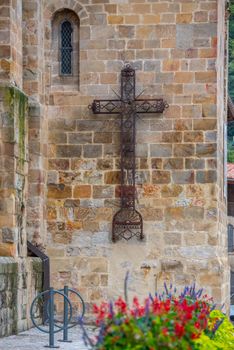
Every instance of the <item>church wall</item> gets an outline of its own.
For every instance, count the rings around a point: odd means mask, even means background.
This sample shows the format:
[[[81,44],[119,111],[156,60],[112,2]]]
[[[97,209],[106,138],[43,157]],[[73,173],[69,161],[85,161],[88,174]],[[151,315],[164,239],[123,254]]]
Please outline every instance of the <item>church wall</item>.
[[[0,321],[1,319],[0,328],[0,337],[8,336],[30,328],[32,325],[30,319],[30,306],[34,298],[42,288],[42,268],[40,259],[34,258],[30,258],[26,260],[16,261],[15,259],[8,257],[0,257]]]
[[[0,29],[0,81],[10,81],[16,85],[21,88],[22,86],[22,21],[22,0],[16,0],[12,1],[10,0],[4,0],[0,5],[0,20],[1,24]]]
[[[123,280],[127,269],[131,272],[130,288],[132,293],[144,296],[148,291],[154,292],[161,289],[164,282],[171,282],[179,287],[194,282],[203,287],[221,303],[227,296],[226,222],[225,215],[226,207],[223,189],[223,139],[222,126],[224,118],[223,105],[217,102],[217,86],[220,95],[224,96],[224,41],[225,23],[224,19],[225,3],[219,4],[215,1],[132,2],[98,3],[94,1],[90,4],[70,0],[66,1],[66,7],[74,11],[80,18],[80,83],[76,91],[72,85],[71,91],[61,91],[52,86],[50,76],[51,20],[54,13],[64,7],[63,1],[45,1],[44,15],[45,21],[46,92],[48,111],[47,236],[47,252],[51,258],[53,286],[59,287],[67,283],[79,289],[89,305],[105,297],[116,296],[123,293]],[[119,73],[125,61],[131,62],[136,69],[137,94],[144,90],[143,97],[163,97],[170,106],[163,115],[141,116],[137,122],[137,181],[138,193],[137,208],[143,215],[145,238],[143,242],[135,241],[111,243],[111,220],[119,205],[119,159],[119,116],[95,116],[87,108],[94,98],[117,98],[113,91],[119,92]]]
[[[0,105],[1,127],[1,206],[0,215],[1,243],[0,256],[6,256],[25,257],[26,253],[25,209],[26,203],[27,171],[27,98],[22,91],[12,86],[0,86]]]
[[[46,109],[44,103],[44,78],[43,73],[44,69],[43,28],[43,18],[42,14],[43,6],[41,0],[23,1],[23,8],[22,12],[23,18],[23,53],[24,57],[23,78],[23,84],[24,90],[29,97],[29,117],[28,121],[29,125],[29,161],[28,192],[29,194],[27,202],[27,231],[28,239],[38,246],[45,247],[46,231],[45,217],[46,169],[47,134]]]
[[[41,288],[42,280],[42,268],[40,260],[33,258],[27,258],[26,210],[28,191],[28,162],[29,158],[28,147],[28,97],[22,89],[23,74],[22,53],[22,0],[5,0],[0,3],[0,127],[0,337],[12,334],[26,329],[31,326],[29,311],[32,299]]]

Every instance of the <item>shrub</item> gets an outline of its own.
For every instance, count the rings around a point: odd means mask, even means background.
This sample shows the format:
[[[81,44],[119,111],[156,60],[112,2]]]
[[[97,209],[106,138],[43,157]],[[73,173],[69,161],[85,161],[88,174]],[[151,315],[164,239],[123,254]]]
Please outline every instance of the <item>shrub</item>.
[[[218,310],[213,310],[209,316],[209,326],[208,331],[202,333],[201,337],[195,341],[197,345],[196,349],[203,350],[229,350],[234,349],[234,328],[232,324],[222,312]],[[216,323],[218,319],[218,324]],[[213,325],[216,324],[216,326]]]
[[[165,284],[165,292],[161,295],[149,296],[141,305],[138,298],[134,298],[131,308],[121,297],[114,303],[102,303],[99,307],[95,305],[94,310],[96,317],[96,323],[99,328],[99,334],[96,341],[91,341],[88,337],[84,329],[85,340],[94,348],[98,350],[133,350],[174,349],[178,350],[197,349],[227,349],[219,347],[223,342],[222,337],[227,336],[226,344],[234,344],[231,335],[233,336],[233,328],[229,321],[224,318],[223,314],[217,311],[211,311],[214,308],[212,299],[206,295],[202,296],[202,290],[195,291],[195,286],[189,287],[185,287],[184,291],[177,297],[174,289],[172,292],[172,286],[168,289]],[[227,327],[230,333],[225,332]]]
[[[206,295],[202,296],[202,290],[195,291],[195,286],[189,287],[185,287],[184,291],[177,297],[175,291],[165,285],[165,292],[161,295],[150,296],[141,304],[136,296],[133,300],[131,307],[120,297],[116,302],[103,303],[99,306],[94,305],[94,313],[96,316],[96,323],[99,328],[99,333],[95,341],[91,341],[87,335],[84,328],[84,337],[86,342],[88,341],[90,346],[97,350],[156,350],[154,349],[167,350],[171,349],[178,350],[227,350],[234,349],[234,329],[232,325],[220,311],[214,310],[213,300]]]

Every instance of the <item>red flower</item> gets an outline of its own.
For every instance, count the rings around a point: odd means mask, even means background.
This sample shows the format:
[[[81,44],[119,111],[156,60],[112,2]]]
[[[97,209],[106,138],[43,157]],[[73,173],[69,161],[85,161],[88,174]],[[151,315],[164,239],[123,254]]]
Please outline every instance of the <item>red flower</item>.
[[[198,338],[199,336],[199,334],[192,333],[191,335],[191,339],[193,339],[193,340]]]
[[[127,311],[127,305],[125,301],[120,297],[115,303],[115,305],[120,313],[125,314]]]
[[[175,332],[176,336],[180,338],[181,337],[183,336],[185,331],[184,326],[179,323],[176,323],[175,326]]]

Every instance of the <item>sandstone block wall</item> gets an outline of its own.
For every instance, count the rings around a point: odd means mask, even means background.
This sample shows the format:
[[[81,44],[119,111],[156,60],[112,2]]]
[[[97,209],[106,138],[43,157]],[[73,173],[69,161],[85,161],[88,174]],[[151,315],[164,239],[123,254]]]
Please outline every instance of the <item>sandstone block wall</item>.
[[[10,81],[15,84],[19,87],[22,87],[22,72],[23,68],[22,53],[22,28],[21,24],[22,18],[22,0],[16,0],[13,1],[9,0],[3,0],[0,4],[0,19],[1,23],[0,30],[0,81]]]
[[[224,135],[226,83],[225,40],[225,1],[209,0],[139,1],[78,0],[35,0],[6,2],[0,8],[0,20],[3,24],[0,28],[0,79],[4,86],[18,85],[29,98],[28,132],[25,136],[25,146],[28,138],[28,162],[24,163],[25,194],[26,212],[21,217],[27,220],[13,225],[22,241],[15,251],[25,254],[26,230],[28,239],[45,248],[51,259],[52,277],[51,283],[56,287],[68,284],[80,290],[88,306],[104,298],[116,296],[123,293],[123,279],[127,270],[131,271],[130,289],[132,293],[141,295],[161,289],[164,281],[175,283],[179,287],[194,282],[203,287],[220,303],[227,299],[229,283],[226,241],[226,201],[224,187]],[[119,165],[120,141],[118,116],[94,116],[88,108],[94,98],[116,98],[114,91],[119,92],[119,73],[125,62],[130,62],[137,70],[137,94],[144,90],[142,97],[162,97],[171,105],[163,115],[141,116],[137,122],[137,187],[138,191],[137,208],[143,214],[145,239],[142,243],[137,241],[110,243],[112,217],[119,207],[120,170]],[[52,23],[57,14],[61,16],[71,10],[77,18],[79,38],[79,83],[63,86],[54,84],[57,80],[53,68],[53,49]],[[2,173],[7,195],[0,209],[0,219],[5,216],[9,188],[17,189],[15,180],[18,167],[9,135],[17,129],[17,123],[5,131],[4,121],[11,107],[5,105],[3,100],[1,107],[1,145],[13,161],[14,165],[9,175],[4,164]],[[10,204],[7,218],[18,218]],[[15,135],[14,152],[21,143]],[[22,40],[20,31],[16,33],[15,24],[22,29]],[[14,200],[23,192],[17,190]],[[8,226],[3,222],[1,229]]]
[[[7,1],[0,1],[0,336],[6,336],[27,329],[31,326],[29,311],[32,299],[42,287],[42,269],[40,260],[32,258],[27,258],[27,247],[26,242],[29,237],[26,233],[27,209],[27,199],[30,195],[28,184],[29,178],[28,165],[29,161],[28,142],[29,137],[28,126],[28,97],[23,90],[23,59],[22,14],[22,0]],[[32,116],[32,108],[29,115]]]
[[[131,291],[142,295],[160,289],[165,281],[181,286],[194,282],[202,286],[220,302],[228,296],[228,267],[226,251],[226,223],[223,166],[223,124],[225,117],[225,2],[209,1],[151,1],[115,3],[93,2],[88,4],[69,0],[65,7],[73,9],[80,19],[80,83],[76,91],[57,91],[51,82],[49,68],[46,72],[48,114],[47,233],[47,251],[52,260],[52,280],[55,286],[67,283],[79,288],[88,303],[92,304],[104,297],[120,295],[123,290],[123,279],[127,269],[131,271]],[[124,62],[130,62],[137,70],[137,94],[145,89],[143,97],[164,97],[171,107],[162,115],[152,116],[141,116],[137,122],[137,178],[138,194],[137,209],[143,214],[145,238],[144,242],[131,241],[112,244],[110,240],[112,218],[119,206],[119,186],[120,180],[119,157],[119,116],[93,116],[86,106],[95,98],[115,98],[114,90],[119,94],[119,74]],[[64,7],[60,1],[46,2],[44,12],[46,29],[45,54],[47,65],[51,65],[51,19],[54,13]]]
[[[13,258],[0,257],[0,337],[8,336],[22,331],[27,329],[32,326],[30,319],[30,307],[33,299],[42,288],[42,268],[40,259],[36,258],[32,258],[25,261],[16,262]]]
[[[1,171],[0,169],[1,183],[0,232],[1,232],[0,241],[0,256],[9,256],[22,257],[26,255],[26,230],[25,232],[26,218],[25,210],[26,202],[27,172],[27,138],[28,134],[27,129],[27,97],[18,88],[11,86],[2,86],[0,88],[0,107],[1,129]]]

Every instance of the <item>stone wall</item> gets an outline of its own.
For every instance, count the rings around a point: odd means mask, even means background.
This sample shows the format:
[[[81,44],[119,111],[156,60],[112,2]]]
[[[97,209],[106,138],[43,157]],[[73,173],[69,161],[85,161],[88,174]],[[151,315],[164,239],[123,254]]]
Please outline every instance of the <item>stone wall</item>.
[[[46,68],[45,79],[47,83],[48,152],[47,251],[52,261],[52,281],[55,287],[68,283],[80,290],[88,303],[92,304],[104,297],[122,294],[124,276],[127,270],[131,271],[131,292],[142,295],[162,288],[164,281],[174,283],[179,287],[194,282],[201,286],[220,303],[227,297],[228,272],[226,250],[226,222],[225,215],[226,205],[223,193],[223,132],[221,126],[225,119],[224,105],[217,102],[217,87],[221,102],[225,94],[224,86],[225,2],[209,1],[137,2],[89,3],[67,0],[66,7],[74,11],[80,18],[80,91],[54,91],[50,77],[50,71]],[[115,98],[114,90],[119,94],[119,72],[127,60],[137,69],[137,94],[144,90],[144,97],[164,97],[171,107],[162,115],[141,117],[137,122],[137,176],[138,196],[137,209],[143,214],[145,239],[143,243],[135,241],[111,243],[111,223],[113,215],[119,207],[119,185],[120,181],[119,156],[119,116],[93,116],[86,106],[95,98]],[[51,23],[54,13],[64,7],[61,1],[45,2],[44,16],[46,33],[45,48],[46,66],[51,66]]]
[[[40,0],[32,0],[30,1],[23,1],[22,15],[23,39],[23,55],[24,59],[23,74],[23,87],[25,92],[29,98],[29,117],[28,121],[29,125],[29,162],[28,191],[30,194],[27,201],[27,229],[28,239],[37,245],[43,247],[45,246],[46,234],[45,209],[46,205],[46,163],[47,141],[47,125],[45,117],[44,94],[44,77],[43,72],[44,68],[43,27],[43,18],[42,14],[43,8],[43,2]]]
[[[16,334],[31,327],[30,314],[30,307],[34,297],[42,290],[42,267],[41,260],[37,258],[29,258],[26,263],[23,259],[17,261],[12,258],[0,257],[0,337]]]
[[[5,0],[0,2],[0,70],[0,81],[4,80],[8,82],[10,81],[16,85],[21,88],[22,86],[22,70],[23,66],[22,55],[22,0],[16,0],[12,1],[10,0]]]
[[[1,164],[0,174],[1,182],[0,233],[0,256],[26,256],[26,217],[25,213],[28,166],[27,162],[28,134],[28,98],[22,90],[23,73],[22,48],[22,1],[18,0],[10,1],[6,0],[0,4],[0,110],[0,132],[1,154],[0,158]]]
[[[26,257],[26,228],[28,238],[41,247],[45,247],[51,259],[52,283],[55,288],[67,284],[80,290],[88,306],[104,298],[117,296],[123,293],[123,280],[127,269],[131,273],[130,292],[141,296],[161,289],[164,282],[172,282],[178,287],[194,282],[206,288],[207,293],[213,295],[218,303],[222,303],[228,294],[228,268],[226,244],[226,203],[223,180],[225,176],[223,171],[225,104],[225,1],[209,0],[186,1],[182,0],[166,1],[107,1],[47,0],[5,1],[0,7],[0,35],[1,123],[1,167],[0,246],[3,254]],[[113,244],[110,239],[112,217],[119,207],[120,170],[119,165],[120,143],[119,116],[93,115],[88,107],[94,98],[115,98],[119,91],[119,73],[125,62],[130,62],[136,69],[137,94],[143,92],[142,98],[164,97],[170,107],[163,115],[141,116],[137,121],[137,208],[143,215],[145,239],[142,243],[135,240]],[[52,21],[59,12],[59,17],[71,10],[79,19],[79,84],[57,85],[53,62]],[[17,96],[25,96],[29,97],[29,117],[24,118],[25,138],[20,137],[22,103],[17,103]],[[24,157],[19,156],[24,147]],[[23,94],[15,85],[23,88]]]
[[[25,210],[26,205],[25,201],[27,181],[27,141],[28,137],[27,126],[27,98],[22,91],[13,86],[0,86],[0,103],[1,133],[1,168],[0,172],[1,180],[1,196],[0,219],[0,256],[26,256],[26,234],[25,227],[26,223]]]
[[[27,199],[30,193],[28,183],[31,175],[28,170],[30,145],[28,141],[30,137],[28,130],[28,97],[23,90],[23,62],[22,57],[23,53],[22,16],[22,0],[9,1],[5,0],[0,3],[0,336],[4,336],[24,330],[31,326],[29,311],[32,299],[42,287],[42,268],[40,260],[27,258],[27,240],[30,236],[26,234],[27,206]],[[29,116],[34,116],[33,112],[31,107]]]

